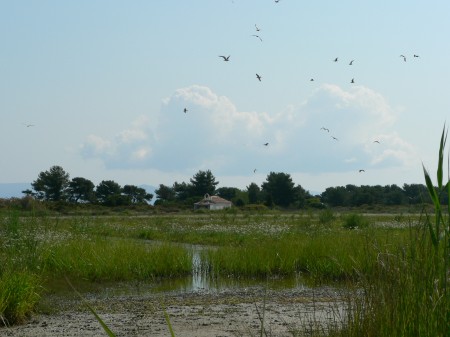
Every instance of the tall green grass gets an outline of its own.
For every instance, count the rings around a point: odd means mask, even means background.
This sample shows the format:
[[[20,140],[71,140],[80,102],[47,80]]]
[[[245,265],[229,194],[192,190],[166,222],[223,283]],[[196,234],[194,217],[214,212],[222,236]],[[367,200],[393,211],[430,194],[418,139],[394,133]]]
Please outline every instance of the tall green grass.
[[[214,276],[255,277],[263,278],[275,276],[291,276],[302,273],[319,282],[333,281],[356,281],[363,274],[369,273],[376,265],[377,251],[367,248],[375,243],[386,251],[391,251],[406,240],[405,230],[383,230],[349,231],[341,229],[331,231],[313,235],[301,234],[293,235],[289,233],[277,238],[273,238],[269,236],[260,236],[255,239],[246,241],[240,245],[232,246],[223,246],[203,251],[206,267]]]
[[[4,324],[8,325],[23,322],[28,315],[32,312],[40,299],[40,295],[42,291],[41,286],[41,279],[32,273],[24,271],[21,272],[7,271],[0,276],[0,325]]]
[[[330,332],[328,336],[387,336],[448,336],[450,331],[449,320],[449,314],[450,302],[448,288],[450,274],[448,261],[450,244],[449,229],[450,221],[449,217],[450,203],[442,206],[440,197],[444,191],[450,192],[450,178],[445,183],[443,179],[444,163],[444,151],[447,133],[444,127],[440,142],[437,175],[437,187],[434,186],[428,172],[424,167],[424,174],[427,187],[434,204],[434,215],[429,217],[426,213],[418,229],[411,226],[409,240],[405,244],[392,251],[387,252],[375,245],[371,248],[376,252],[376,262],[373,269],[368,272],[360,273],[363,277],[360,286],[363,290],[363,296],[355,296],[349,300],[349,314],[345,328]]]
[[[147,280],[154,278],[175,277],[191,274],[192,264],[192,253],[184,248],[166,244],[160,245],[151,245],[130,240],[125,240],[101,238],[92,239],[76,239],[58,244],[49,249],[43,259],[44,273],[50,277],[60,277],[65,276],[92,281],[114,281]]]

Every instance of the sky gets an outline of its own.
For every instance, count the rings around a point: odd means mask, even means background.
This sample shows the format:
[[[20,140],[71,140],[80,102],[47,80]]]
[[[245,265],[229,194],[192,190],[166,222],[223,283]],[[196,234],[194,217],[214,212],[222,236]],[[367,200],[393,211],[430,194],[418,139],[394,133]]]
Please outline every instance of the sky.
[[[211,170],[220,187],[236,187],[244,189],[253,182],[260,185],[271,171],[290,174],[295,184],[315,193],[321,193],[328,187],[354,185],[424,184],[422,164],[434,175],[441,133],[450,116],[450,43],[450,2],[445,0],[374,1],[360,0],[325,1],[273,0],[203,0],[129,1],[101,0],[59,1],[55,0],[15,1],[2,0],[0,8],[0,183],[30,183],[52,166],[59,165],[72,177],[84,177],[97,184],[104,180],[113,180],[121,184],[171,185],[175,182],[187,182],[200,170]]]

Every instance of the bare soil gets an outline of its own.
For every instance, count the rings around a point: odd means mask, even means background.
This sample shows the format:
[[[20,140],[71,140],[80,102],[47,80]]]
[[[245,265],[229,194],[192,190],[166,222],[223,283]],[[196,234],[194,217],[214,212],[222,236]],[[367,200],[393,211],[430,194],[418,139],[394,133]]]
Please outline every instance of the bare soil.
[[[340,326],[345,320],[344,298],[347,296],[340,290],[332,288],[301,288],[277,290],[266,290],[262,287],[249,287],[249,288],[208,291],[131,294],[126,295],[102,294],[86,295],[86,299],[116,336],[171,336],[164,312],[165,307],[176,337],[210,337],[259,336],[264,321],[265,336],[289,336],[308,335],[315,329],[325,330],[332,326]],[[0,336],[64,337],[76,337],[103,336],[107,335],[95,317],[78,298],[70,298],[53,295],[46,299],[47,313],[37,313],[20,325],[0,328]]]

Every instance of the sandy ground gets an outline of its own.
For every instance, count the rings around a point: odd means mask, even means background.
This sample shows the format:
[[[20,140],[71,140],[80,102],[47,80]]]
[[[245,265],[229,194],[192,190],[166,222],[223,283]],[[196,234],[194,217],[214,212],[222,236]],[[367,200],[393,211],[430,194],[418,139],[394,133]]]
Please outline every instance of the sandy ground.
[[[243,336],[260,336],[262,319],[267,336],[297,336],[300,330],[307,333],[316,328],[324,329],[330,325],[338,325],[343,322],[345,314],[342,303],[343,294],[331,288],[311,289],[307,288],[282,290],[265,290],[261,287],[213,292],[198,291],[189,293],[175,292],[162,294],[116,295],[91,295],[87,299],[111,330],[118,336],[171,336],[164,314],[163,307],[166,307],[175,336],[180,337],[220,337]],[[0,327],[0,336],[66,337],[85,336],[103,336],[107,335],[92,313],[77,299],[64,300],[54,298],[47,300],[53,308],[51,314],[36,314],[23,324],[11,327]]]

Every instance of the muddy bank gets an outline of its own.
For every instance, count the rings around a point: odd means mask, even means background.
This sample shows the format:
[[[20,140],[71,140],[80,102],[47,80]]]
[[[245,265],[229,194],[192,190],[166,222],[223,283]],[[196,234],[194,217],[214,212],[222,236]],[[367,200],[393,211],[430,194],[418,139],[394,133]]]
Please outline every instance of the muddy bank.
[[[223,337],[259,335],[263,314],[265,327],[268,336],[291,336],[300,331],[310,331],[317,328],[324,329],[328,326],[339,326],[345,319],[345,309],[344,300],[346,296],[342,291],[332,288],[324,288],[316,289],[304,288],[281,290],[266,290],[262,287],[251,287],[243,289],[232,289],[213,292],[200,291],[190,292],[149,293],[118,295],[110,294],[96,294],[86,295],[87,299],[111,330],[118,336],[171,336],[162,310],[165,306],[176,336],[189,337]],[[52,313],[36,314],[22,325],[0,328],[0,336],[72,337],[91,336],[107,336],[97,320],[77,298],[66,299],[54,295],[45,300]]]

